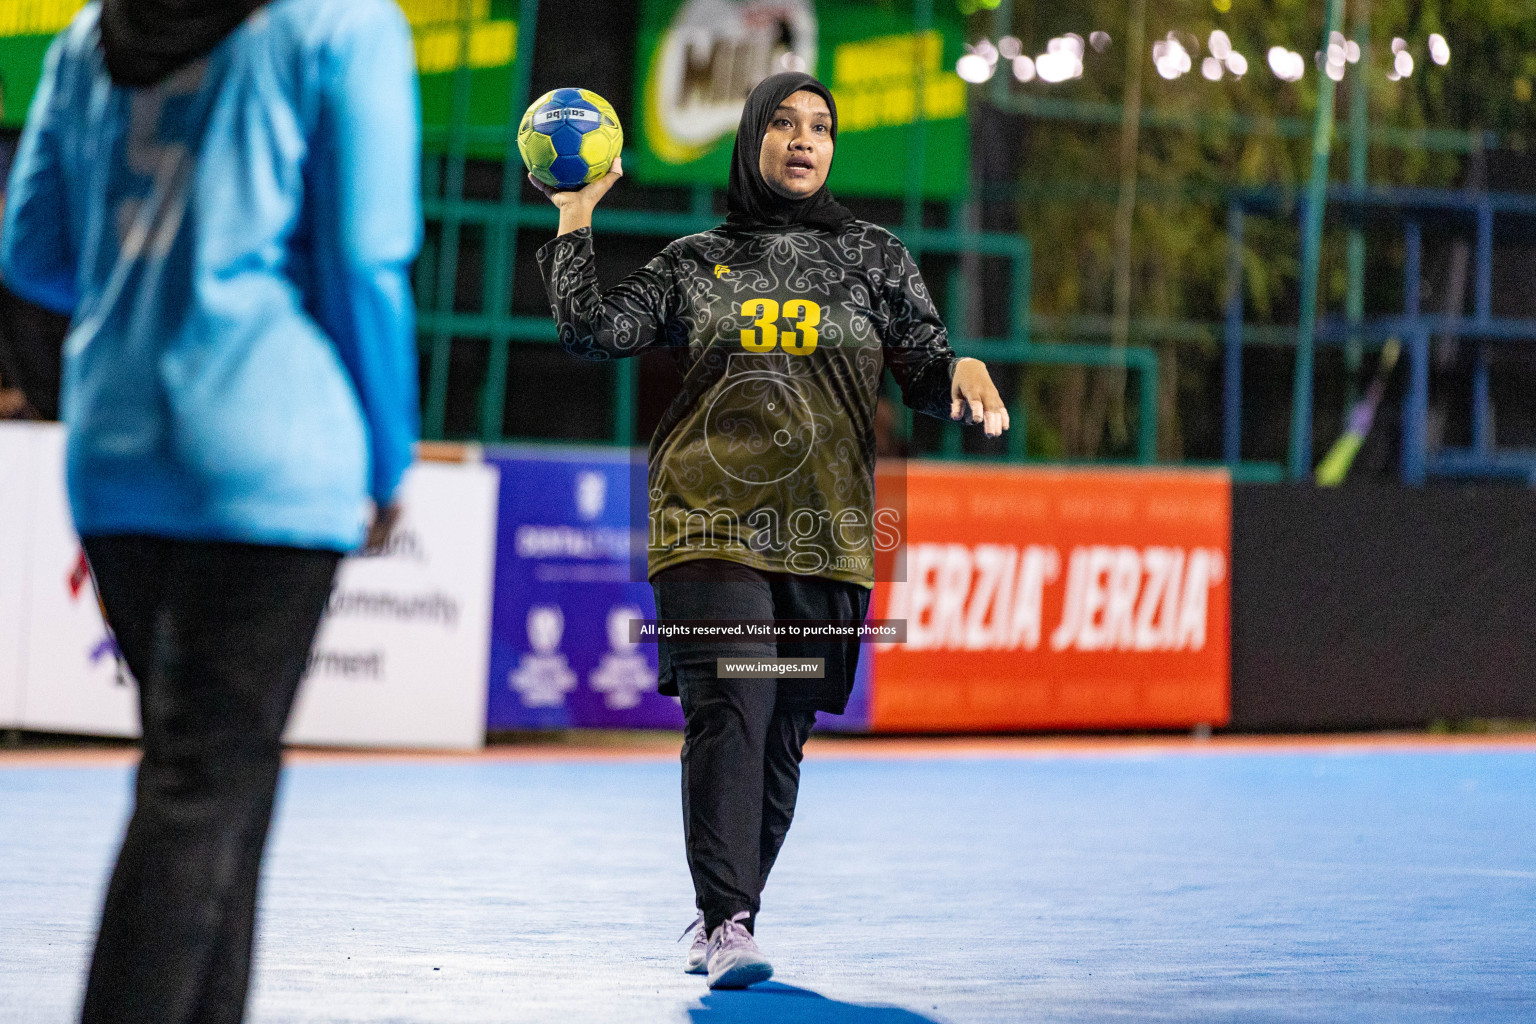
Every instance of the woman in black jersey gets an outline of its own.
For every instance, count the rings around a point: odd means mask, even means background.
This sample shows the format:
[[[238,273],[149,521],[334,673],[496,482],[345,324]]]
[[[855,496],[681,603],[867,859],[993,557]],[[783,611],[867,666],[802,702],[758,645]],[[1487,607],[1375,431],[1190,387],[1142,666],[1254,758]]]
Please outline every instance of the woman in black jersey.
[[[874,508],[874,416],[882,367],[890,367],[908,406],[922,413],[982,424],[989,437],[1008,429],[1008,414],[981,361],[956,358],[915,262],[893,234],[853,217],[825,188],[836,139],[836,109],[830,90],[809,75],[785,72],[762,81],[747,100],[734,145],[725,225],[672,242],[651,262],[605,293],[597,282],[590,226],[593,208],[623,172],[618,161],[608,176],[577,192],[546,193],[560,210],[559,235],[537,254],[565,351],[591,359],[621,358],[658,345],[672,350],[684,375],[683,388],[664,415],[649,448],[649,568],[660,620],[817,620],[861,624],[867,611],[879,525]],[[711,988],[743,987],[773,973],[751,936],[762,889],[790,825],[798,788],[800,755],[818,712],[843,713],[853,682],[860,644],[845,638],[793,643],[734,636],[726,640],[660,642],[660,690],[680,697],[687,722],[681,760],[685,845],[699,910],[687,970],[707,974]],[[772,658],[822,659],[822,679],[720,677],[717,658]]]

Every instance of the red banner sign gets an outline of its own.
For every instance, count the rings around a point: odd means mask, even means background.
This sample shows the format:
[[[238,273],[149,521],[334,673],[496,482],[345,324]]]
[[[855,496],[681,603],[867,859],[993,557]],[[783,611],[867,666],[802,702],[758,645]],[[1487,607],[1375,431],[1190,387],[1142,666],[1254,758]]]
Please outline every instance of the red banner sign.
[[[907,643],[876,647],[870,713],[875,731],[1171,728],[1225,724],[1230,710],[1229,624],[1231,507],[1230,481],[1224,473],[1197,471],[1082,471],[911,465],[906,476],[905,582],[877,585],[871,616],[908,620]]]

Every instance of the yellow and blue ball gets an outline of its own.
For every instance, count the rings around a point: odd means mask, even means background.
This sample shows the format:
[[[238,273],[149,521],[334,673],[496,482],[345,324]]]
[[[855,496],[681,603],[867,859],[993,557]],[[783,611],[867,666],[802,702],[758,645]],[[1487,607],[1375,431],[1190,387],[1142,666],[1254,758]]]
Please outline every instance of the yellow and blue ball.
[[[623,142],[622,128],[610,103],[591,90],[575,88],[560,88],[545,94],[528,107],[519,126],[518,143],[524,164],[537,180],[555,189],[578,189],[604,176],[621,150]]]

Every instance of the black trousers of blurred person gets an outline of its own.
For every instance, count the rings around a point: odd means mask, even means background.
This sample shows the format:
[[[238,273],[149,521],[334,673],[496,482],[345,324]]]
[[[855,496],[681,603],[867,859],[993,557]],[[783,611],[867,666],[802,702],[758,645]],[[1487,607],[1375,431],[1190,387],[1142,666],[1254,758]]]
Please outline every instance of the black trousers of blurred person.
[[[281,738],[341,556],[334,552],[229,543],[195,542],[143,536],[93,536],[84,541],[109,623],[138,686],[144,740],[132,817],[110,882],[84,1000],[84,1024],[238,1024],[244,1016],[253,948],[259,869],[272,814],[281,765]]]
[[[679,696],[686,721],[681,763],[685,851],[699,906],[708,932],[743,910],[750,914],[745,926],[753,930],[763,891],[791,825],[798,796],[803,748],[815,725],[817,710],[842,714],[851,691],[859,653],[858,641],[817,641],[788,644],[731,641],[686,643],[662,640],[659,651],[661,691]],[[653,582],[660,621],[820,619],[859,623],[866,615],[870,591],[855,584],[811,576],[767,572],[720,560],[695,560],[658,573]],[[717,678],[717,657],[822,657],[825,668],[824,680],[777,680],[765,678]]]

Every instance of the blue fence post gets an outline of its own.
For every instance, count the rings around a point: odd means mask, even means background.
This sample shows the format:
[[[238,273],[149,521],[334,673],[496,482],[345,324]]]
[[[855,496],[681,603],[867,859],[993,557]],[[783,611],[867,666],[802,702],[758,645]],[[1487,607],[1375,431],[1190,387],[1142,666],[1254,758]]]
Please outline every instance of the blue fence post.
[[[1486,328],[1492,318],[1491,301],[1491,285],[1493,246],[1493,211],[1485,193],[1479,203],[1477,210],[1477,239],[1475,277],[1475,318],[1480,329]],[[1474,351],[1472,418],[1472,437],[1474,449],[1480,457],[1488,455],[1493,447],[1493,425],[1490,392],[1489,345],[1480,342]]]
[[[1403,484],[1411,486],[1422,486],[1426,479],[1426,428],[1428,412],[1429,365],[1429,336],[1420,323],[1422,238],[1420,223],[1412,220],[1407,223],[1405,233],[1405,266],[1404,271],[1405,317],[1408,323],[1409,387],[1403,409],[1401,466]]]
[[[1244,211],[1239,201],[1229,204],[1228,219],[1225,342],[1223,437],[1224,460],[1235,467],[1241,460],[1241,426],[1244,299],[1243,294],[1243,255]]]

